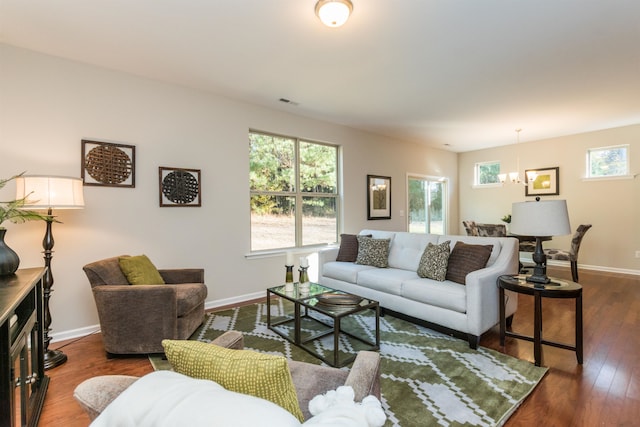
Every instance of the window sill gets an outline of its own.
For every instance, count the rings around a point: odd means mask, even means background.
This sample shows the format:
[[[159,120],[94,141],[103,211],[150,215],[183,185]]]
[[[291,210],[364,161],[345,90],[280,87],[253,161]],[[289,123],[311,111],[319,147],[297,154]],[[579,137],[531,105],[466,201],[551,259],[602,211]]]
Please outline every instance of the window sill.
[[[618,176],[598,177],[586,177],[581,180],[583,181],[601,181],[622,180],[626,180],[635,179],[636,175],[638,174],[634,175],[622,175]]]

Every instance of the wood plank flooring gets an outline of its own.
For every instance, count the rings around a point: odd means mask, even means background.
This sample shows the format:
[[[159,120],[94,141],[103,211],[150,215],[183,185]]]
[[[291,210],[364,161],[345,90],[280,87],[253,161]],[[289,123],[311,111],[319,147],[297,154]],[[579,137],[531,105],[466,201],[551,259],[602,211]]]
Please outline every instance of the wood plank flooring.
[[[585,271],[580,271],[584,295],[584,365],[577,365],[575,353],[543,345],[543,366],[549,367],[549,371],[538,386],[506,423],[507,427],[542,425],[546,427],[563,426],[640,426],[640,365],[638,358],[640,347],[640,277]],[[153,371],[146,356],[129,358],[106,359],[100,334],[94,334],[75,341],[52,343],[51,348],[61,348],[68,356],[68,362],[47,372],[51,379],[39,426],[86,427],[90,422],[73,398],[73,391],[76,385],[88,378],[99,375],[119,374],[140,376]],[[551,340],[574,343],[574,300],[545,300],[543,302],[543,336]],[[533,348],[530,342],[507,338],[504,348],[500,347],[497,327],[482,336],[481,345],[533,363]],[[533,297],[519,295],[519,309],[514,317],[513,331],[529,334],[533,334]],[[555,267],[549,269],[548,274],[570,280],[569,269]]]

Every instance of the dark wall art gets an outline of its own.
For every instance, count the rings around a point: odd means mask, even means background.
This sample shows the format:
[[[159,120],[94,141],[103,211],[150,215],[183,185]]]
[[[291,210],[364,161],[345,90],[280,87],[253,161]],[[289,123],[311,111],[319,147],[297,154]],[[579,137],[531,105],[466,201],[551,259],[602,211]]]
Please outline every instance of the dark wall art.
[[[159,193],[160,207],[197,207],[201,206],[201,171],[196,169],[189,169],[165,167],[159,167]]]
[[[391,177],[372,175],[367,175],[367,220],[391,219]]]

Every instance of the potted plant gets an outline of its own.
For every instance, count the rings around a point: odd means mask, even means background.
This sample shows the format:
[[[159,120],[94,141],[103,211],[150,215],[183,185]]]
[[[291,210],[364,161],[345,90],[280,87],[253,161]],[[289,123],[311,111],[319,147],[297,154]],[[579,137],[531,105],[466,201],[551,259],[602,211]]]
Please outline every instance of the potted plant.
[[[19,257],[11,248],[6,245],[5,240],[6,228],[2,225],[5,221],[9,221],[13,223],[21,223],[34,220],[53,220],[47,215],[42,215],[37,212],[23,209],[27,201],[27,196],[21,199],[4,202],[0,202],[0,276],[10,275],[16,272],[19,265]],[[24,173],[19,174],[7,179],[0,179],[0,190],[9,182],[23,175]]]
[[[511,214],[507,214],[501,218],[502,221],[506,223],[506,229],[508,235],[509,231],[509,225],[511,222]]]

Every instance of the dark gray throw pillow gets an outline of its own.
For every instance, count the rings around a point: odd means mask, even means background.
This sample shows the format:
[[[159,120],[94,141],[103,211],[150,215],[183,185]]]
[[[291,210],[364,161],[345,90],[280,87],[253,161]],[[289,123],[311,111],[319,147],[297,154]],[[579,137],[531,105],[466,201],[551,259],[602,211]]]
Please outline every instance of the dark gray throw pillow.
[[[446,277],[449,257],[450,255],[450,241],[446,241],[437,245],[430,243],[429,242],[422,255],[417,272],[418,275],[422,278],[427,278],[439,281],[444,281]]]
[[[369,237],[359,235],[357,236],[358,244],[358,255],[356,260],[356,264],[367,265],[383,268],[388,268],[388,260],[390,243],[391,239],[376,239]]]
[[[467,274],[471,272],[485,267],[492,251],[493,245],[471,245],[458,241],[454,247],[449,257],[446,278],[448,280],[465,285]]]
[[[357,235],[353,234],[341,234],[340,239],[340,244],[339,251],[337,256],[336,261],[349,262],[356,262],[358,253],[358,244]],[[373,235],[364,235],[370,237]]]

